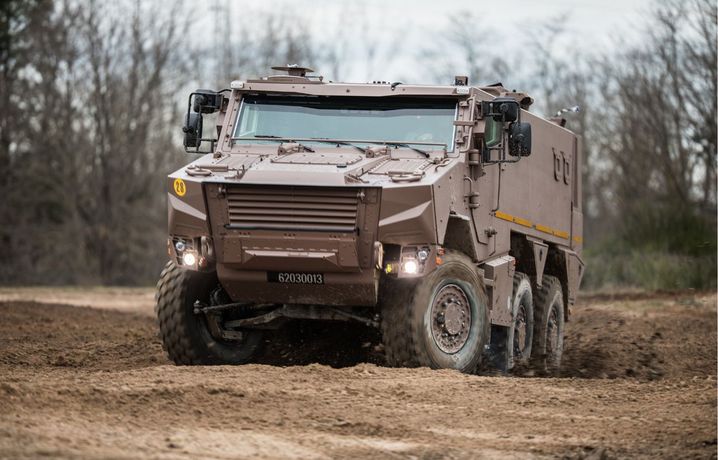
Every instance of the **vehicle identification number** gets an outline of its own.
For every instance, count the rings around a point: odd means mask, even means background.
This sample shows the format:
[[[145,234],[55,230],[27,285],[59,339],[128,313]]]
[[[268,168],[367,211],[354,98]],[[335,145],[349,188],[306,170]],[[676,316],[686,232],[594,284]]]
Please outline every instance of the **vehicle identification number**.
[[[290,284],[306,284],[319,285],[324,284],[324,275],[321,273],[308,273],[286,272],[268,272],[267,277],[269,282],[285,283]]]

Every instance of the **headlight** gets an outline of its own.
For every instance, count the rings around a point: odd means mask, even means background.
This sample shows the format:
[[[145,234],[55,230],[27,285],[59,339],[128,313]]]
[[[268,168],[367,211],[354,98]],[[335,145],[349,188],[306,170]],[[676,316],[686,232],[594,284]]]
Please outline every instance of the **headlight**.
[[[170,240],[170,256],[172,256],[171,248],[174,248],[175,259],[177,264],[184,267],[197,270],[206,270],[212,267],[214,260],[213,256],[214,252],[211,238],[205,236],[198,238],[193,238],[175,237]]]
[[[416,274],[418,271],[419,266],[416,260],[410,260],[412,259],[405,261],[402,268],[404,273],[411,274]]]
[[[182,259],[183,265],[188,266],[194,266],[196,262],[196,256],[194,253],[190,252],[186,252],[182,255]]]
[[[395,254],[397,248],[393,248],[390,257],[395,261],[388,262],[385,266],[384,271],[388,274],[395,273],[399,278],[406,277],[412,278],[420,276],[427,273],[434,268],[433,262],[430,262],[433,251],[432,247],[427,245],[423,246],[405,246],[400,248],[399,254]]]

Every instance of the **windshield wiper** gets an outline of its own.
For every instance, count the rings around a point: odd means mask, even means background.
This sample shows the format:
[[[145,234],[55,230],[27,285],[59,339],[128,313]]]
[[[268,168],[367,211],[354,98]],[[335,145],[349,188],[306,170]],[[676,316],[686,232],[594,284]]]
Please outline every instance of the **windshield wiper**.
[[[278,136],[274,135],[259,134],[249,137],[240,137],[232,138],[232,140],[260,140],[264,141],[266,140],[278,142],[282,143],[286,142],[295,143],[302,149],[309,152],[314,152],[314,150],[300,143],[295,139],[283,137]]]
[[[309,138],[309,140],[323,143],[340,145],[353,147],[363,153],[365,153],[365,149],[353,143],[345,141],[327,138]]]
[[[366,140],[345,140],[325,138],[310,138],[306,139],[297,139],[304,141],[313,141],[352,146],[363,152],[366,150],[355,144],[361,144],[361,143],[385,145],[407,148],[421,154],[426,158],[430,158],[429,152],[412,146],[411,143],[396,141]],[[433,145],[444,145],[446,144],[434,143],[422,143],[420,144]]]
[[[413,142],[395,141],[373,140],[347,140],[324,138],[289,138],[272,135],[265,135],[261,134],[250,137],[236,137],[231,140],[266,140],[284,142],[284,141],[293,142],[315,142],[330,143],[334,144],[352,146],[363,152],[366,151],[356,144],[370,144],[385,145],[406,148],[410,149],[418,153],[427,158],[431,158],[428,151],[416,147],[413,145],[430,145],[443,146],[446,152],[446,144],[442,143],[426,142]]]
[[[430,158],[430,154],[426,151],[425,150],[414,147],[409,144],[400,142],[383,142],[384,144],[392,146],[408,148],[423,155],[424,157],[429,158]]]

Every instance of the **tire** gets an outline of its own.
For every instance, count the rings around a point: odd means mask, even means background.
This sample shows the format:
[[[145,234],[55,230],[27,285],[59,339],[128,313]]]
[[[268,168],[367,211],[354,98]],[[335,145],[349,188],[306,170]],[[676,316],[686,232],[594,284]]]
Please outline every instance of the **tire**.
[[[504,326],[493,325],[491,333],[491,345],[489,355],[492,364],[499,372],[506,373],[517,367],[525,367],[529,364],[529,360],[532,352],[534,331],[534,306],[531,282],[527,275],[517,272],[513,277],[512,302],[512,323],[508,327]]]
[[[257,351],[261,338],[261,333],[252,331],[247,333],[243,342],[217,340],[210,334],[205,317],[194,313],[194,303],[197,299],[208,305],[211,291],[219,286],[216,275],[191,271],[180,268],[170,260],[162,271],[157,286],[155,311],[162,345],[170,360],[179,365],[196,365],[241,364],[246,363]]]
[[[514,277],[513,286],[512,325],[508,328],[507,341],[508,367],[510,369],[519,366],[525,366],[529,364],[529,360],[532,352],[534,325],[534,306],[531,282],[528,276],[522,273],[516,273]]]
[[[382,335],[388,364],[392,366],[444,368],[454,369],[467,373],[474,372],[480,364],[483,351],[490,334],[489,312],[483,282],[470,258],[458,252],[446,251],[442,264],[429,274],[418,280],[388,280],[382,291],[381,307],[382,311]]]
[[[565,318],[564,313],[564,305],[562,287],[558,278],[544,274],[541,288],[536,291],[535,306],[535,318],[532,365],[539,371],[548,372],[557,372],[560,368],[563,349]]]

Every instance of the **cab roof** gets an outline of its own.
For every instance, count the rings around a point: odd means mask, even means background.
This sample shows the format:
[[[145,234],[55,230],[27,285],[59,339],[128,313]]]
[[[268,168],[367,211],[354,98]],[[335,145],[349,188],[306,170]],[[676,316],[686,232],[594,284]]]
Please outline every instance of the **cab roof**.
[[[514,97],[526,110],[533,103],[533,99],[526,93],[506,90],[500,83],[492,86],[470,86],[461,84],[449,85],[424,85],[382,81],[366,83],[325,82],[323,77],[308,75],[312,70],[307,67],[291,66],[274,67],[273,69],[287,72],[287,74],[275,75],[242,81],[236,80],[231,83],[231,89],[247,92],[290,93],[306,95],[329,96],[349,96],[372,97],[399,96],[454,97],[461,98],[476,95],[481,99],[485,100],[500,96]],[[465,77],[457,78],[456,83],[462,83],[466,81]]]

